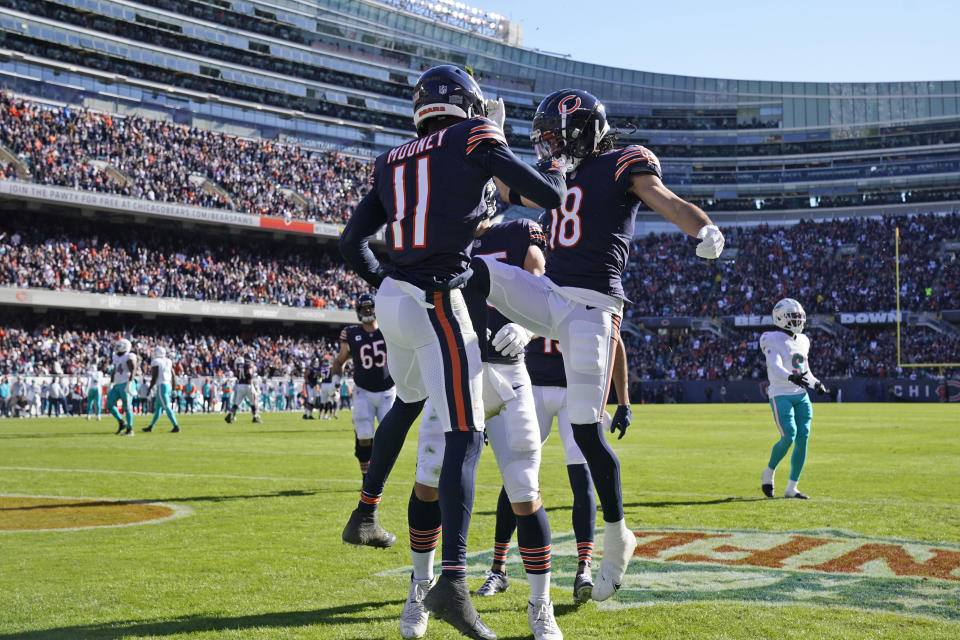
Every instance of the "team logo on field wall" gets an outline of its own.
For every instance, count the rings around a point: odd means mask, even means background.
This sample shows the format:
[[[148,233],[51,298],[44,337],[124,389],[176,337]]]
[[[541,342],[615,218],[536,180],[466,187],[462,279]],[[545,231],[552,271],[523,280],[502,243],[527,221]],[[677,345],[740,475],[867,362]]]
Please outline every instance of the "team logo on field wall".
[[[711,602],[818,605],[882,611],[960,621],[960,546],[866,537],[835,530],[784,532],[765,532],[745,530],[665,529],[635,530],[638,546],[617,596],[599,605],[603,608],[622,608],[684,602]],[[570,533],[553,536],[553,584],[563,590],[571,589],[577,566],[576,540]],[[492,549],[468,554],[468,574],[481,577],[492,561]],[[508,561],[508,575],[519,579],[525,574],[514,542]],[[379,574],[408,576],[411,566]],[[597,553],[594,572],[601,559]],[[603,541],[599,530],[595,540]]]

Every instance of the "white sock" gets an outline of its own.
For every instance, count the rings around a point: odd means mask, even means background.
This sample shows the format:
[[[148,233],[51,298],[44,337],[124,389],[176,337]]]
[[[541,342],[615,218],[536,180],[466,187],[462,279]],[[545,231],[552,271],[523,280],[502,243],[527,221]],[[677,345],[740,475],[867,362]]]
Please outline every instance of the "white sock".
[[[762,473],[762,484],[773,484],[775,470],[767,466]]]
[[[551,572],[540,574],[535,574],[527,573],[527,578],[530,589],[530,602],[535,603],[539,601],[543,601],[550,602],[550,597],[549,593],[550,589]]]
[[[417,552],[411,552],[413,564],[413,578],[418,581],[425,580],[432,580],[434,576],[433,566],[434,562],[435,550],[423,553]]]
[[[788,480],[788,482],[785,491],[785,495],[792,495],[797,493],[797,487],[798,481]]]

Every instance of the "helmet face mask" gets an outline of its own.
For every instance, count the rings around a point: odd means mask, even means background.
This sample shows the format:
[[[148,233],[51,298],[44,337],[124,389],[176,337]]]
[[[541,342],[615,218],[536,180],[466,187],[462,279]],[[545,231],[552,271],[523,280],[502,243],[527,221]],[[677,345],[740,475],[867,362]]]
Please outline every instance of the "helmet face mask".
[[[123,355],[129,352],[132,347],[131,342],[127,339],[121,339],[116,342],[115,348],[115,352],[119,355]]]
[[[530,137],[540,162],[553,157],[563,162],[568,173],[574,171],[582,160],[595,152],[600,142],[609,131],[604,105],[595,97],[587,92],[574,89],[563,89],[547,96],[540,104],[534,117]]]
[[[773,323],[779,328],[797,334],[802,333],[806,322],[806,314],[799,302],[791,298],[786,298],[779,301],[775,306],[772,313]]]
[[[162,358],[166,356],[166,350],[162,347],[156,347],[153,349],[152,356],[155,358]]]
[[[375,301],[373,296],[367,292],[359,296],[356,303],[355,308],[357,316],[361,323],[368,324],[372,323],[376,320],[375,309]]]
[[[474,78],[464,70],[451,65],[440,65],[427,70],[421,75],[414,87],[413,96],[414,123],[418,136],[423,136],[426,132],[426,122],[433,118],[446,116],[467,119],[485,114],[484,101],[482,91]]]

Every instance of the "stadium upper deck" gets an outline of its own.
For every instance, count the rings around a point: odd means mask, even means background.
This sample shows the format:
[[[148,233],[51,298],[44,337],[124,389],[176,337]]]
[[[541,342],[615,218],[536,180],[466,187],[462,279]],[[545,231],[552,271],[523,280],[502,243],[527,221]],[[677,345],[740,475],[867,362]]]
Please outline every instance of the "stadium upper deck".
[[[757,217],[758,212],[800,216],[832,210],[960,200],[960,82],[840,83],[766,82],[679,76],[601,66],[520,47],[520,29],[502,18],[445,2],[346,0],[140,0],[0,0],[0,81],[12,90],[42,98],[127,113],[139,113],[203,127],[230,127],[237,133],[368,154],[410,137],[409,87],[421,70],[442,61],[472,68],[488,93],[506,99],[510,140],[519,151],[528,148],[529,121],[542,95],[564,86],[578,86],[603,98],[616,125],[638,127],[623,141],[645,143],[663,158],[666,183],[710,211],[737,212],[720,219]]]

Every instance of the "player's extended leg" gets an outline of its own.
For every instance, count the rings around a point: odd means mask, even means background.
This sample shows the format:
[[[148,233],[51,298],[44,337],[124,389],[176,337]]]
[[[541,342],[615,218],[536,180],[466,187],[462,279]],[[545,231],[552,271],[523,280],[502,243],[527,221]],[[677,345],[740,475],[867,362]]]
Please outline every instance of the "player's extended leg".
[[[794,404],[790,399],[794,396],[783,395],[770,397],[770,403],[777,428],[781,438],[773,445],[767,467],[762,471],[762,491],[765,496],[774,497],[774,471],[789,450],[794,441],[796,434],[796,429],[794,411]]]
[[[391,365],[391,374],[397,384],[397,397],[375,432],[367,471],[363,479],[363,484],[359,501],[343,531],[342,540],[347,543],[380,547],[389,547],[395,542],[396,536],[384,530],[378,523],[377,510],[387,479],[398,457],[410,428],[423,408],[426,401],[426,391],[420,377],[415,350],[400,344],[388,343]],[[380,306],[385,309],[388,302]]]
[[[133,419],[132,396],[128,393],[122,393],[121,400],[123,408],[126,425],[126,428],[122,435],[133,436]]]
[[[487,301],[509,319],[523,326],[537,335],[552,338],[558,338],[555,334],[556,317],[566,310],[567,303],[553,291],[547,279],[536,276],[520,268],[505,264],[489,257],[484,256],[475,258],[471,261],[471,267],[474,271],[474,275],[469,282],[468,287],[475,287]],[[564,309],[558,309],[558,305]]]
[[[567,409],[563,407],[558,413],[558,429],[564,448],[569,482],[573,496],[572,524],[577,544],[578,558],[578,567],[573,589],[575,601],[582,604],[591,599],[594,585],[591,573],[596,513],[596,504],[593,481],[585,458],[577,445],[573,435],[572,426],[569,421]]]
[[[603,518],[605,522],[603,559],[592,594],[593,600],[605,600],[614,594],[619,587],[636,544],[636,537],[626,525],[623,509],[619,461],[603,433],[601,421],[608,394],[616,343],[619,338],[620,317],[602,309],[579,305],[563,319],[559,328],[567,386],[567,409],[575,442],[585,458],[603,509]]]
[[[167,385],[161,385],[161,389],[159,395],[160,404],[165,414],[173,425],[173,432],[179,432],[179,425],[171,405],[171,388]],[[154,421],[156,421],[158,416],[155,414]]]
[[[805,462],[811,422],[812,422],[812,404],[807,394],[803,394],[794,401],[794,420],[796,427],[796,433],[791,461],[791,468],[789,478],[785,492],[785,497],[807,499],[806,495],[797,490],[797,484]]]
[[[249,398],[250,406],[251,404],[252,420],[253,423],[262,423],[259,411],[259,392],[251,391]]]
[[[118,404],[123,397],[122,384],[115,384],[110,387],[107,396],[107,405],[110,415],[116,419],[119,425],[116,433],[120,434],[125,428],[124,420],[118,408]]]

